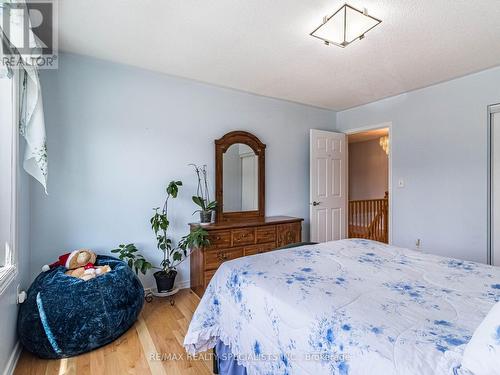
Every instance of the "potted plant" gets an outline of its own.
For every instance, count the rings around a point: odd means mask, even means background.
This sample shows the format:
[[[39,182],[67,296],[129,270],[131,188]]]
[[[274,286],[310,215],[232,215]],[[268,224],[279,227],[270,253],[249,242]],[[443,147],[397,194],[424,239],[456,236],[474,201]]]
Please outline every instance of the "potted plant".
[[[211,201],[210,198],[207,178],[207,174],[206,165],[201,166],[201,167],[194,164],[189,164],[193,166],[198,180],[197,191],[197,195],[193,196],[192,199],[195,204],[201,208],[197,210],[193,213],[200,212],[200,224],[205,225],[211,223],[214,210],[216,209],[217,203],[216,201]]]
[[[159,271],[155,272],[154,275],[157,285],[158,292],[166,292],[172,290],[177,272],[176,267],[184,261],[188,256],[188,250],[192,248],[199,248],[209,245],[208,234],[203,228],[199,227],[193,230],[187,235],[181,238],[176,247],[167,235],[168,228],[170,223],[168,219],[168,203],[170,198],[177,198],[179,187],[183,185],[181,181],[171,181],[165,190],[167,194],[163,208],[157,207],[153,216],[150,221],[151,225],[156,237],[157,243],[157,248],[163,252],[163,259],[160,265]]]

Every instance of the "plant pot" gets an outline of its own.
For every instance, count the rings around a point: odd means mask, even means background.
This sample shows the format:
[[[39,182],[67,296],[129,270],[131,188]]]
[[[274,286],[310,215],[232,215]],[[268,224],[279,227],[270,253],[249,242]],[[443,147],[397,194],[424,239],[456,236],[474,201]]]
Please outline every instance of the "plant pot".
[[[175,279],[178,271],[172,270],[168,271],[158,271],[154,273],[154,276],[156,281],[157,287],[157,291],[161,293],[162,292],[167,292],[172,290],[174,285]]]
[[[212,222],[212,212],[214,211],[200,211],[200,223],[203,224],[208,224]]]

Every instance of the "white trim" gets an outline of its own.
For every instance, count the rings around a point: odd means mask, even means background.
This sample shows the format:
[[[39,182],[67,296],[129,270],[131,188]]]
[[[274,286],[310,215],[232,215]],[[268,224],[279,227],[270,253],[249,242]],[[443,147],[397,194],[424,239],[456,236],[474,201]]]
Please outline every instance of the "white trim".
[[[493,203],[493,170],[492,153],[493,149],[492,138],[492,120],[493,114],[500,112],[500,104],[492,104],[487,107],[487,177],[488,181],[487,186],[487,234],[488,238],[487,247],[487,264],[492,265],[494,264],[493,253],[493,236],[492,232],[493,216],[493,211],[492,207]]]
[[[13,214],[12,221],[13,225],[12,232],[12,264],[16,267],[18,266],[19,242],[19,173],[20,166],[19,161],[19,142],[20,138],[19,129],[19,117],[20,109],[19,105],[20,85],[20,75],[19,71],[14,72],[13,81],[14,85],[13,90],[13,106],[14,128],[13,151],[13,162],[14,174],[12,192],[12,202],[13,208],[12,210]]]
[[[348,135],[373,130],[388,128],[389,142],[389,150],[388,159],[389,163],[388,168],[388,174],[389,210],[388,214],[389,216],[388,240],[389,244],[393,244],[393,222],[394,224],[393,215],[393,186],[392,182],[393,172],[392,154],[393,146],[392,125],[392,121],[390,122],[385,122],[377,124],[365,126],[357,128],[345,130],[338,130]],[[349,162],[349,152],[348,154],[348,164]]]
[[[175,286],[175,288],[184,289],[190,288],[190,280],[179,281]]]
[[[2,295],[16,277],[18,273],[17,271],[17,267],[13,265],[9,265],[11,266],[0,267],[0,295]]]
[[[184,281],[177,282],[174,284],[174,288],[181,289],[189,289],[190,287],[190,280],[182,280]],[[144,287],[144,291],[147,292],[156,289],[156,283],[155,285],[154,283],[149,286]]]
[[[17,341],[6,365],[3,375],[12,375],[14,372],[22,351],[22,347],[19,342],[20,341]]]
[[[5,291],[17,275],[18,253],[18,196],[19,162],[19,147],[18,114],[19,73],[15,71],[13,77],[11,78],[12,82],[11,94],[12,100],[12,136],[11,140],[12,144],[11,153],[11,199],[10,204],[11,206],[9,254],[5,254],[6,257],[4,265],[0,267],[0,296]]]
[[[13,128],[12,151],[12,172],[13,170],[11,201],[12,212],[11,221],[11,261],[10,265],[16,267],[18,264],[19,242],[19,225],[18,221],[19,217],[18,213],[19,205],[18,195],[19,181],[19,100],[19,73],[17,70],[12,78],[13,84],[12,94],[13,100]]]
[[[500,112],[500,104],[496,104],[489,106],[489,114],[497,113]]]

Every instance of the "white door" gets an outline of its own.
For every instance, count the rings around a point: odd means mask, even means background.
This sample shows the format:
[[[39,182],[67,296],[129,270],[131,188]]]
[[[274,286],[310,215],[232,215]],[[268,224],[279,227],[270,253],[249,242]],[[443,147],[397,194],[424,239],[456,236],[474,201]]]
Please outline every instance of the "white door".
[[[491,199],[492,209],[491,232],[492,239],[491,240],[491,250],[492,264],[496,266],[500,266],[500,106],[492,108],[498,112],[493,112],[491,116],[491,156],[492,174],[491,179],[492,183],[491,190],[492,195]]]
[[[347,151],[345,134],[311,129],[310,134],[310,226],[311,242],[323,242],[342,239],[346,237],[347,207]]]

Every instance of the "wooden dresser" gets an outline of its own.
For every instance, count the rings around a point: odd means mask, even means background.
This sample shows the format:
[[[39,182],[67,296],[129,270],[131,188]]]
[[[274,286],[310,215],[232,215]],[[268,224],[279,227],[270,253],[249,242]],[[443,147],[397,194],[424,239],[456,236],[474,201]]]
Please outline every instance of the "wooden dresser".
[[[190,261],[190,278],[191,288],[198,296],[202,296],[209,282],[219,266],[225,261],[234,259],[244,256],[252,255],[270,251],[289,244],[301,242],[301,228],[303,219],[283,216],[267,217],[259,221],[253,221],[222,223],[211,224],[203,227],[209,232],[210,246],[202,249],[193,249]],[[191,229],[200,224],[190,224]]]

